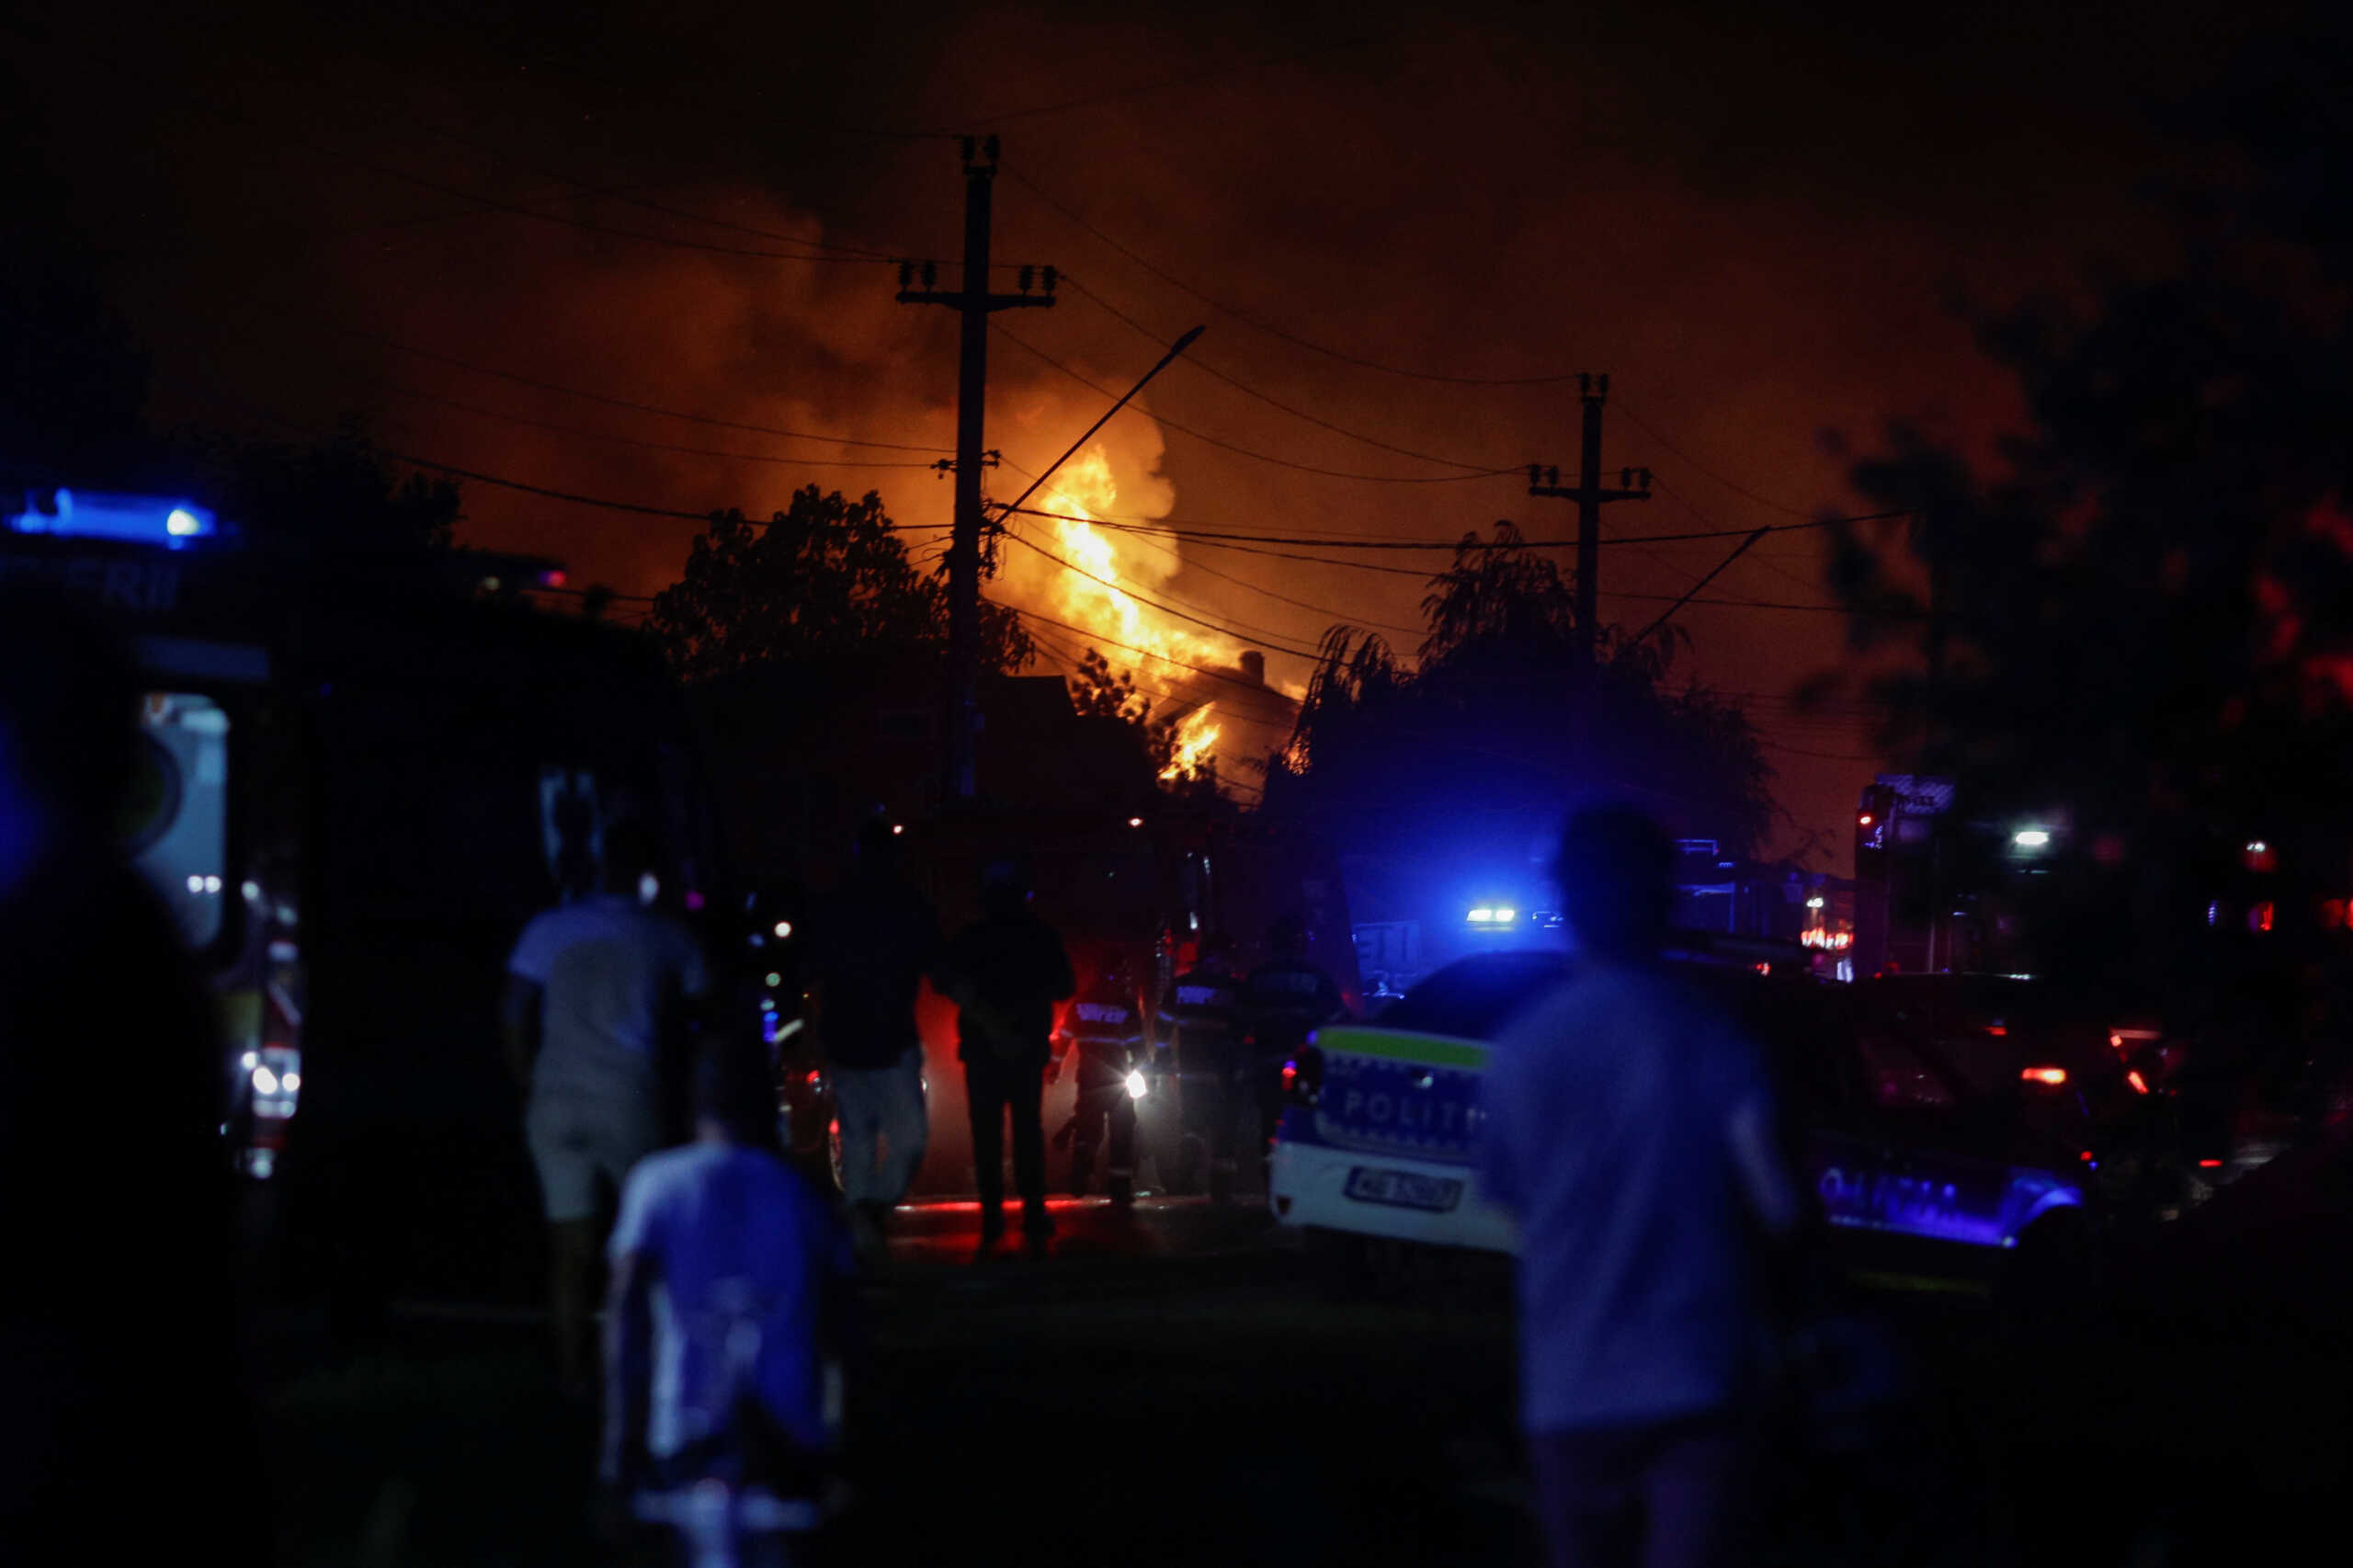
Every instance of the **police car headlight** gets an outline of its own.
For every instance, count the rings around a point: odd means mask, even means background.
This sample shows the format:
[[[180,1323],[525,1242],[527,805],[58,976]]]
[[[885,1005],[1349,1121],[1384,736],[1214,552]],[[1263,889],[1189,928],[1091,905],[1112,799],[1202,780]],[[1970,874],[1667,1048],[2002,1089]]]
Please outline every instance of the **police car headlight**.
[[[1132,1098],[1140,1099],[1147,1094],[1148,1084],[1145,1075],[1141,1070],[1131,1070],[1127,1076],[1125,1081],[1127,1091]]]

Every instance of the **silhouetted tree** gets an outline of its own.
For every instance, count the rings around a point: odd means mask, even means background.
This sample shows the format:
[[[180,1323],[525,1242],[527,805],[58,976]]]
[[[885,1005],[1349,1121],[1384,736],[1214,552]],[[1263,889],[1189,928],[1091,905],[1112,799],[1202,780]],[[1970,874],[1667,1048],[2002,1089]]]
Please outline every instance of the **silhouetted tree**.
[[[1339,842],[1397,843],[1471,815],[1538,836],[1554,827],[1563,802],[1578,790],[1614,791],[1646,804],[1685,833],[1714,838],[1730,852],[1748,851],[1771,825],[1770,770],[1741,711],[1697,685],[1672,690],[1667,680],[1679,642],[1672,627],[1639,642],[1616,627],[1600,629],[1596,663],[1588,668],[1577,644],[1573,584],[1506,522],[1490,540],[1466,534],[1449,569],[1434,577],[1424,607],[1430,629],[1416,666],[1407,669],[1380,637],[1336,626],[1326,634],[1290,745],[1269,774],[1268,806],[1302,809],[1331,824]]]
[[[657,596],[648,624],[683,676],[692,680],[766,663],[814,668],[942,666],[948,648],[948,600],[945,582],[915,567],[875,492],[854,502],[811,485],[796,493],[789,508],[764,523],[752,523],[736,510],[716,515],[693,545],[681,580]],[[981,619],[983,672],[1009,674],[1030,660],[1030,642],[1011,609],[983,602]]]
[[[194,433],[179,438],[199,489],[247,540],[265,548],[309,556],[410,554],[448,549],[462,515],[460,487],[448,478],[416,472],[403,474],[377,451],[362,422],[347,416],[335,438],[312,444],[281,444]]]
[[[2029,418],[1990,472],[1901,426],[1852,474],[1871,509],[1904,511],[1905,519],[1834,528],[1833,584],[1850,608],[1853,647],[1888,671],[1869,683],[1890,714],[1882,741],[1959,784],[1963,817],[1995,826],[2057,810],[2071,823],[2065,849],[2034,888],[2042,956],[2059,967],[2109,971],[2178,967],[2250,840],[2353,831],[2353,348],[2345,289],[2353,263],[2353,127],[2336,73],[2286,61],[2204,117],[2253,155],[2234,179],[2180,198],[2185,261],[2163,272],[2120,276],[2084,304],[2041,301],[1980,325],[1985,349],[2019,380]],[[2327,879],[2344,897],[2342,854],[2328,850]]]

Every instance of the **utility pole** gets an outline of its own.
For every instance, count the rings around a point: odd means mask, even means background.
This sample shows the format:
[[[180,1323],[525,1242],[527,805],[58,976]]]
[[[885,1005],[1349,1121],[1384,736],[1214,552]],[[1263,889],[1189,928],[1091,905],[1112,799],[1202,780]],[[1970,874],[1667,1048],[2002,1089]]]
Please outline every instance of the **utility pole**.
[[[1580,650],[1587,667],[1594,663],[1598,628],[1597,593],[1600,506],[1606,502],[1650,499],[1651,473],[1647,469],[1621,469],[1619,488],[1604,487],[1601,472],[1602,413],[1608,391],[1608,376],[1581,373],[1578,377],[1582,412],[1579,479],[1574,487],[1560,486],[1558,468],[1529,464],[1529,495],[1574,500],[1579,507],[1575,609]]]
[[[1052,306],[1057,269],[1021,267],[1018,293],[996,294],[990,291],[993,184],[999,154],[998,138],[960,137],[966,185],[962,287],[953,291],[938,290],[934,263],[922,263],[918,288],[915,263],[901,263],[899,302],[946,305],[961,313],[958,430],[953,523],[948,557],[949,601],[949,681],[943,779],[945,800],[968,801],[975,795],[975,756],[978,727],[979,589],[984,522],[981,483],[983,465],[988,316],[998,310]],[[1042,291],[1032,293],[1033,283],[1042,281]]]

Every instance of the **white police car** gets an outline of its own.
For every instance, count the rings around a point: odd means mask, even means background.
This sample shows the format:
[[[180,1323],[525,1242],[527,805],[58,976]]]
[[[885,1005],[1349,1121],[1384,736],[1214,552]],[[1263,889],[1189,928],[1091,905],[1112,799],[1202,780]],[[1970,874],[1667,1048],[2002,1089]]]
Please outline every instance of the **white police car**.
[[[1813,982],[1730,944],[1688,943],[1674,955],[1675,967],[1736,1017],[1770,1055],[1786,1100],[1785,1142],[1802,1165],[1821,1219],[1847,1241],[1850,1264],[1951,1273],[1956,1263],[1995,1263],[2028,1239],[2078,1233],[2109,1128],[2075,1098],[2065,1074],[2034,1062],[1999,1085],[1955,1068],[1949,1041],[1889,1027],[1847,988]],[[1279,1222],[1308,1232],[1508,1254],[1518,1245],[1512,1219],[1482,1199],[1476,1178],[1480,1083],[1494,1037],[1527,1003],[1568,975],[1571,959],[1555,951],[1496,951],[1462,960],[1427,977],[1373,1024],[1324,1028],[1285,1074],[1289,1096],[1271,1158],[1269,1199]]]

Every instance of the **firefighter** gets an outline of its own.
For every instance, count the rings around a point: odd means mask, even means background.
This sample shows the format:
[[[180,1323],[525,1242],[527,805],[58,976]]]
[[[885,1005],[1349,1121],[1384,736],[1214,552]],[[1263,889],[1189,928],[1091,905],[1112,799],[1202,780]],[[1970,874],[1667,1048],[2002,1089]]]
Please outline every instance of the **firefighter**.
[[[1206,1155],[1211,1200],[1220,1206],[1231,1202],[1234,1182],[1239,1124],[1245,1099],[1235,1015],[1240,983],[1233,972],[1232,943],[1222,934],[1212,934],[1203,940],[1197,963],[1174,980],[1158,1017],[1162,1036],[1172,1047],[1179,1087],[1182,1135],[1174,1190],[1185,1194],[1197,1190],[1201,1165]]]
[[[1268,934],[1269,959],[1253,970],[1239,988],[1234,1015],[1242,1036],[1242,1071],[1256,1101],[1258,1148],[1262,1160],[1270,1147],[1282,1106],[1281,1068],[1305,1044],[1312,1031],[1344,1016],[1345,1001],[1332,978],[1307,959],[1307,928],[1303,918],[1290,915],[1276,921]]]
[[[1115,1205],[1125,1208],[1133,1202],[1137,1118],[1136,1096],[1131,1090],[1131,1078],[1145,1071],[1149,1043],[1136,964],[1123,952],[1100,962],[1071,1009],[1069,1030],[1077,1058],[1076,1105],[1072,1120],[1056,1136],[1057,1144],[1073,1138],[1071,1183],[1074,1195],[1085,1195],[1108,1126],[1103,1169],[1106,1191]]]

